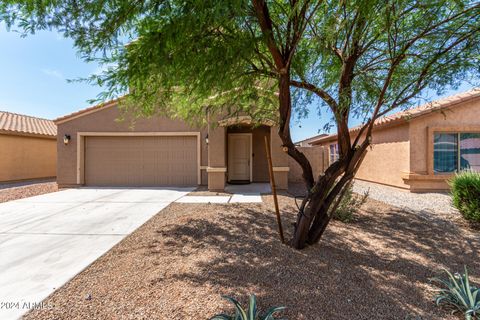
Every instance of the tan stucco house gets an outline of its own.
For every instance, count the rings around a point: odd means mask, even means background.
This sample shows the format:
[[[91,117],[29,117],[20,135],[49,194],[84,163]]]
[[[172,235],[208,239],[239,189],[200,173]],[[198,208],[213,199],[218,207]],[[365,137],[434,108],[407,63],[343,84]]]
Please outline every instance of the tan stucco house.
[[[55,120],[58,130],[57,150],[58,154],[57,183],[62,187],[89,186],[133,186],[140,187],[163,186],[190,186],[207,185],[210,190],[223,190],[227,183],[269,182],[264,136],[268,139],[272,155],[274,173],[278,187],[287,189],[288,181],[288,155],[282,151],[282,145],[273,122],[255,123],[246,115],[233,118],[221,118],[203,128],[193,127],[180,120],[157,116],[132,120],[118,108],[118,99],[82,110]],[[125,117],[122,122],[117,120]]]
[[[356,176],[357,179],[403,188],[415,192],[448,190],[447,182],[457,171],[466,169],[480,171],[480,88],[469,91],[429,103],[416,108],[386,116],[376,121],[372,137],[372,147],[368,152]],[[328,154],[328,162],[335,161],[338,157],[338,148],[336,143],[337,135],[329,135],[310,142],[312,146],[321,146]],[[356,137],[355,133],[359,131],[359,127],[351,128],[352,140]]]
[[[9,182],[34,179],[47,178],[52,178],[56,176],[56,127],[53,121],[34,117],[7,112],[0,111],[0,182]]]

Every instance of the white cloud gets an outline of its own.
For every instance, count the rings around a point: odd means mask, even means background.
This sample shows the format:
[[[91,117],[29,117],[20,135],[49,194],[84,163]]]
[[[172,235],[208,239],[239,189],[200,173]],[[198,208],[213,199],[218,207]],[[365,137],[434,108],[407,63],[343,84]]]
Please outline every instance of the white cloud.
[[[64,75],[59,71],[58,70],[43,68],[45,69],[41,69],[41,72],[48,76],[63,80],[64,79]]]

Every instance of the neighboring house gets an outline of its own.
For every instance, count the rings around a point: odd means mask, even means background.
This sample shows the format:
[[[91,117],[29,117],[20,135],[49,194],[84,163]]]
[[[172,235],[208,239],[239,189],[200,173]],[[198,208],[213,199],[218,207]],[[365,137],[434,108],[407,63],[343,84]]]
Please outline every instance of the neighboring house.
[[[44,178],[52,178],[56,176],[56,127],[53,121],[9,112],[0,111],[0,182],[15,181]]]
[[[321,134],[314,136],[297,142],[294,144],[298,147],[311,147],[315,141],[316,141],[324,137],[328,136],[328,134]]]
[[[244,116],[219,120],[206,128],[194,128],[182,121],[163,117],[141,118],[132,121],[127,115],[124,121],[117,121],[122,115],[117,107],[118,99],[107,103],[89,108],[54,120],[58,128],[58,170],[57,181],[60,186],[131,186],[140,187],[163,186],[187,186],[208,185],[209,190],[223,190],[226,183],[269,182],[264,136],[270,143],[274,171],[277,185],[281,188],[288,188],[288,157],[282,148],[282,144],[273,123],[253,124],[250,117]]]
[[[372,137],[372,148],[368,150],[367,154],[356,176],[359,179],[407,189],[413,192],[418,192],[448,190],[447,181],[457,172],[465,169],[480,171],[480,87],[470,91],[452,96],[426,104],[422,106],[383,117],[375,122]],[[330,163],[338,159],[337,135],[331,135],[317,140],[311,144],[324,147],[328,151]],[[351,133],[353,140],[359,131],[359,127],[351,128]]]

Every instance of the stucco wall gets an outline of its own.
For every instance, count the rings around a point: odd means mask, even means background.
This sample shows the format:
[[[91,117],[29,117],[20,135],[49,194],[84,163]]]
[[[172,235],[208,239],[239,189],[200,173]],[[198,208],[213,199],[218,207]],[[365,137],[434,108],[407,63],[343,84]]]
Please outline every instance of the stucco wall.
[[[435,112],[423,117],[413,119],[410,124],[411,150],[410,158],[411,160],[411,172],[421,174],[427,174],[427,165],[429,157],[433,157],[433,152],[430,156],[427,149],[428,137],[428,127],[458,128],[460,130],[466,127],[476,127],[480,128],[480,99],[475,99],[457,106],[445,109],[440,112]]]
[[[307,158],[309,160],[312,167],[313,173],[315,179],[324,171],[325,167],[328,163],[328,152],[324,147],[320,146],[313,147],[297,147]],[[289,182],[293,182],[295,183],[299,182],[303,182],[301,166],[292,158],[290,156],[288,160],[290,169],[288,177]]]
[[[147,119],[137,119],[134,121],[129,117],[122,121],[119,121],[121,115],[116,106],[108,108],[73,119],[67,122],[57,124],[58,139],[57,146],[58,153],[57,182],[61,185],[75,185],[77,182],[76,162],[77,164],[77,132],[200,132],[201,152],[201,166],[207,166],[207,150],[205,140],[207,129],[202,129],[194,128],[182,121],[169,119],[164,117],[154,117]],[[68,145],[64,145],[63,138],[65,134],[71,135],[71,140]],[[202,185],[207,183],[205,174],[202,173]]]
[[[207,172],[208,180],[208,186],[209,190],[224,190],[226,179],[226,127],[208,127],[209,144],[208,147],[208,171],[212,168],[216,169],[220,169],[220,171],[214,172]]]
[[[411,151],[410,156],[411,167],[407,182],[410,186],[410,190],[420,192],[427,191],[448,190],[449,188],[447,181],[453,174],[436,175],[433,171],[433,138],[434,132],[480,132],[480,99],[477,98],[472,100],[460,103],[444,109],[441,112],[437,111],[421,117],[413,119],[410,123],[410,147]]]
[[[373,131],[372,136],[372,146],[368,150],[366,155],[356,175],[357,180],[358,179],[404,188],[410,188],[402,179],[403,174],[409,171],[410,159],[409,152],[409,134],[408,123]],[[322,144],[326,149],[326,161],[328,167],[329,159],[329,145],[337,141],[330,141]]]
[[[410,165],[409,135],[408,124],[404,124],[397,126],[374,131],[372,135],[372,146],[368,150],[366,155],[356,175],[357,180],[358,179],[404,188],[410,187],[403,181],[402,176],[409,171]]]
[[[38,138],[27,136],[5,135],[0,133],[0,181],[10,181],[42,178],[51,177],[55,177],[56,173],[56,139]]]
[[[449,190],[447,181],[453,174],[437,175],[433,174],[433,132],[480,132],[480,98],[474,98],[445,108],[440,111],[436,111],[411,119],[405,123],[390,127],[375,130],[372,135],[372,147],[368,152],[355,178],[409,189],[414,192]],[[328,141],[320,144],[326,148],[336,141]]]

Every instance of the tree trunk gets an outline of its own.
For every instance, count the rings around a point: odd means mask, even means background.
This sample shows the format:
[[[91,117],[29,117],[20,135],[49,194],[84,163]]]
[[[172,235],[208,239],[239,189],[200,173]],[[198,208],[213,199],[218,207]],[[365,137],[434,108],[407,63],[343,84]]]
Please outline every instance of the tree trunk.
[[[366,153],[369,143],[367,138],[356,150],[349,150],[347,157],[341,159],[334,163],[319,177],[314,186],[307,196],[299,210],[294,235],[292,241],[292,246],[297,249],[302,249],[308,244],[313,244],[318,242],[321,238],[329,223],[334,212],[345,193],[346,189],[353,179],[355,174],[362,162]]]

